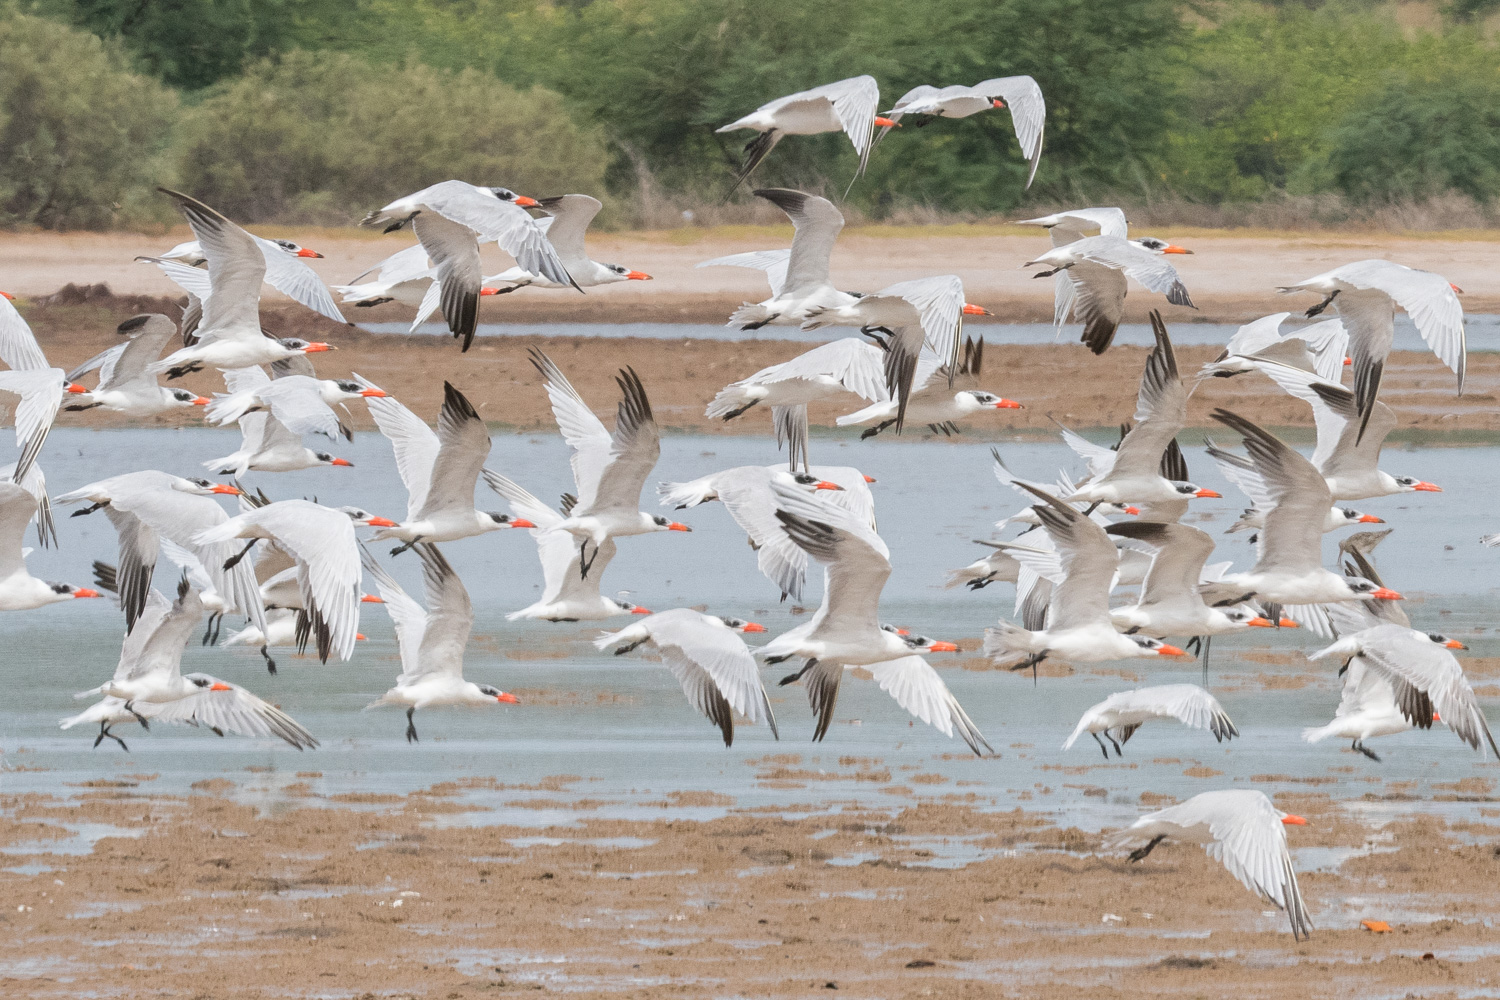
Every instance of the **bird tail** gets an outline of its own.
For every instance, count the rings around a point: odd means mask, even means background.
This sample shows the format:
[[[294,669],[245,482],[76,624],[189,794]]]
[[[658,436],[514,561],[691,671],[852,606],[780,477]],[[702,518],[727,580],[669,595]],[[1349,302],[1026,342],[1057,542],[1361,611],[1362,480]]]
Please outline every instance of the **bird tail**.
[[[1089,719],[1087,714],[1080,720],[1075,729],[1062,746],[1061,749],[1065,751],[1070,749],[1087,729]]]
[[[853,413],[842,415],[836,418],[836,426],[843,426],[858,425],[873,422],[880,416],[880,412],[888,405],[884,402],[878,402]]]
[[[671,506],[681,509],[694,507],[706,501],[709,491],[703,479],[680,483],[659,482],[657,491],[663,506]]]
[[[1303,740],[1309,743],[1315,743],[1334,735],[1335,724],[1331,723],[1322,727],[1308,727],[1303,729],[1301,735]]]
[[[1008,661],[1017,661],[1032,653],[1032,635],[1027,630],[1008,622],[1001,622],[996,626],[986,629],[983,647],[983,653],[997,663]]]
[[[730,316],[730,324],[750,329],[757,328],[771,322],[777,315],[763,303],[745,303]]]

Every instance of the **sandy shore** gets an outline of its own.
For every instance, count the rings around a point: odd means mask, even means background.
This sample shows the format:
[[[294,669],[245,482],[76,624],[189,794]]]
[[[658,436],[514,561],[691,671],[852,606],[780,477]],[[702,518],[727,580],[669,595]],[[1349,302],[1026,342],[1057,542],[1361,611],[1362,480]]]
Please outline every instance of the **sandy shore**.
[[[713,792],[678,794],[661,803],[663,819],[622,822],[591,818],[587,799],[576,800],[577,824],[552,828],[450,825],[468,810],[462,786],[447,783],[410,796],[317,796],[318,772],[307,772],[285,806],[265,814],[222,797],[234,784],[211,778],[190,798],[152,796],[150,774],[76,789],[77,805],[43,797],[1,798],[0,842],[10,850],[68,835],[60,823],[109,823],[129,834],[101,839],[89,855],[39,858],[57,867],[34,875],[5,874],[0,961],[24,973],[0,979],[6,996],[380,997],[476,998],[535,991],[583,996],[800,996],[834,990],[862,997],[1099,997],[1473,996],[1500,979],[1492,925],[1500,918],[1491,827],[1450,828],[1414,809],[1376,835],[1321,794],[1281,795],[1277,805],[1308,817],[1292,841],[1351,855],[1334,869],[1299,875],[1318,928],[1308,943],[1293,943],[1284,917],[1251,896],[1197,846],[1166,843],[1139,865],[1101,847],[1108,838],[1055,827],[1027,812],[981,813],[962,788],[899,789],[889,811],[786,818],[779,812],[743,811]],[[818,770],[789,752],[761,762],[765,782],[825,782],[834,800],[841,781],[890,780],[886,763],[851,758]],[[983,857],[959,868],[933,867],[931,843],[962,837]],[[669,818],[680,806],[729,806],[723,818],[703,823]],[[513,791],[517,799],[573,789],[577,777],[563,776]],[[1358,922],[1371,908],[1390,915],[1393,933],[1371,935]]]
[[[1190,230],[1153,233],[1195,250],[1194,256],[1173,258],[1199,309],[1166,306],[1161,298],[1133,288],[1126,302],[1130,319],[1140,321],[1150,308],[1165,307],[1169,321],[1213,320],[1241,321],[1270,312],[1312,305],[1307,296],[1279,297],[1274,289],[1357,259],[1379,256],[1439,272],[1465,290],[1464,305],[1470,313],[1500,312],[1500,287],[1494,267],[1500,248],[1494,234],[1454,234],[1447,238],[1325,234],[1243,235],[1234,231]],[[767,296],[761,275],[741,268],[695,268],[697,263],[731,253],[790,245],[791,229],[787,226],[673,230],[662,233],[591,234],[588,245],[595,259],[623,264],[654,275],[652,282],[629,282],[591,290],[587,295],[529,290],[482,303],[484,322],[723,322],[738,303]],[[969,298],[1009,322],[1049,320],[1052,312],[1051,281],[1033,280],[1023,264],[1051,246],[1043,230],[1023,226],[855,227],[842,233],[832,257],[832,275],[839,287],[868,292],[911,277],[951,273],[962,277]],[[176,295],[176,288],[153,266],[132,261],[136,255],[158,253],[192,236],[185,226],[166,234],[6,234],[0,241],[0,289],[25,296],[44,296],[69,283],[106,283],[119,294]],[[262,234],[293,239],[326,255],[310,263],[328,283],[345,283],[386,256],[412,243],[409,234],[380,235],[355,229],[294,230],[269,227]],[[509,258],[492,247],[486,249],[486,270],[495,274],[512,264]]]

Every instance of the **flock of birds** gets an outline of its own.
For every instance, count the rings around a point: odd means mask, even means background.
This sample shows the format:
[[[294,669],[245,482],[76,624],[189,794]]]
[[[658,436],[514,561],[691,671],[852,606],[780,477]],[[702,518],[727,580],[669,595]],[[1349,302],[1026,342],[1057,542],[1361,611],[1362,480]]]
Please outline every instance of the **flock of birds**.
[[[828,198],[783,188],[754,191],[786,213],[796,229],[791,246],[703,262],[763,270],[771,295],[734,312],[731,326],[855,327],[861,330],[725,386],[706,411],[727,421],[766,408],[788,460],[659,486],[660,504],[683,511],[717,500],[749,538],[759,568],[779,595],[801,599],[810,561],[824,567],[822,602],[808,621],[751,649],[743,637],[767,631],[757,623],[682,608],[659,613],[603,595],[600,585],[622,537],[692,529],[640,505],[661,452],[644,379],[624,367],[612,431],[543,352],[531,354],[571,456],[575,490],[555,509],[490,467],[487,427],[462,391],[447,382],[435,427],[364,377],[318,378],[310,358],[334,347],[263,333],[258,307],[263,283],[342,323],[340,307],[303,259],[319,254],[290,242],[257,238],[198,200],[166,189],[197,238],[150,260],[189,293],[182,320],[138,315],[119,326],[122,342],[68,373],[50,365],[20,313],[0,299],[0,390],[17,397],[17,461],[0,473],[0,610],[17,611],[113,591],[125,616],[126,632],[115,675],[81,696],[100,699],[62,726],[89,725],[126,748],[114,727],[167,721],[315,747],[319,742],[289,715],[234,682],[179,669],[184,648],[206,616],[213,642],[227,614],[249,621],[222,644],[256,646],[274,675],[270,646],[312,647],[320,661],[354,655],[362,603],[382,603],[394,624],[403,672],[374,704],[405,708],[407,740],[417,741],[414,712],[438,706],[515,703],[515,696],[462,676],[473,611],[467,589],[437,546],[511,528],[531,531],[546,580],[542,599],[509,617],[572,622],[636,616],[595,643],[618,654],[651,646],[691,701],[732,743],[736,716],[779,733],[759,667],[790,663],[815,715],[814,740],[826,736],[845,672],[860,667],[905,710],[983,756],[992,747],[924,656],[959,648],[883,622],[879,599],[893,566],[876,526],[871,480],[857,469],[810,464],[807,405],[858,401],[837,423],[865,427],[864,438],[913,421],[950,434],[969,416],[1020,405],[978,388],[984,344],[962,336],[962,316],[975,313],[957,276],[917,277],[868,294],[833,286],[828,261],[844,218]],[[1397,420],[1378,394],[1399,307],[1463,385],[1464,326],[1456,288],[1438,274],[1366,259],[1282,289],[1319,296],[1308,317],[1331,308],[1338,317],[1283,330],[1287,311],[1246,324],[1194,381],[1182,378],[1165,322],[1153,312],[1154,345],[1141,376],[1135,420],[1112,450],[1061,428],[1089,474],[1045,484],[1015,477],[995,452],[995,473],[1025,504],[999,524],[1023,529],[950,577],[949,586],[1014,583],[1017,617],[987,631],[983,652],[1001,666],[1033,671],[1048,657],[1079,663],[1189,655],[1168,638],[1199,649],[1206,679],[1211,639],[1255,628],[1305,627],[1335,641],[1310,658],[1339,662],[1344,692],[1334,720],[1305,738],[1339,737],[1377,761],[1365,741],[1441,721],[1473,748],[1499,751],[1448,637],[1414,629],[1373,565],[1374,532],[1346,539],[1343,567],[1327,569],[1319,557],[1324,533],[1381,519],[1341,504],[1439,487],[1379,468],[1381,444]],[[581,193],[540,200],[451,179],[390,203],[365,220],[393,232],[409,225],[418,241],[337,290],[354,307],[395,300],[441,315],[466,351],[476,332],[479,297],[529,288],[577,289],[650,276],[587,257],[584,234],[601,203]],[[1025,221],[1048,229],[1053,247],[1030,262],[1055,280],[1057,325],[1080,320],[1086,346],[1103,354],[1119,326],[1129,280],[1182,306],[1192,301],[1166,255],[1190,252],[1151,237],[1131,237],[1120,209],[1091,207]],[[200,405],[211,423],[241,427],[242,447],[205,465],[230,483],[143,469],[50,495],[38,459],[54,416],[67,410],[103,409],[138,417]],[[879,118],[873,79],[864,76],[774,101],[727,127],[756,129],[739,183],[783,136],[844,129],[861,157],[904,115],[958,118],[1008,102],[1033,173],[1042,143],[1042,94],[1027,76],[969,88],[918,88]],[[1313,408],[1318,446],[1309,460],[1239,413],[1216,408],[1212,418],[1243,442],[1243,453],[1208,441],[1208,454],[1250,502],[1232,531],[1254,531],[1258,557],[1248,571],[1213,562],[1214,539],[1181,521],[1194,499],[1220,495],[1191,483],[1177,442],[1195,389],[1259,373]],[[1124,833],[1138,860],[1167,835],[1202,843],[1248,887],[1286,910],[1298,938],[1310,931],[1283,829],[1305,821],[1278,811],[1260,791],[1209,792],[1143,817]],[[341,408],[362,399],[391,448],[409,499],[404,519],[243,489],[242,476],[349,463],[303,444],[305,435],[349,436]],[[1149,720],[1174,719],[1228,741],[1239,730],[1204,686],[1174,683],[1118,693],[1086,711],[1064,748],[1089,733],[1107,758]],[[102,512],[119,534],[116,563],[96,563],[97,589],[43,581],[28,574],[22,537],[33,520],[41,545],[57,544],[54,507],[79,504],[73,516]],[[367,546],[387,539],[422,562],[426,603],[407,595]],[[226,388],[211,399],[170,385],[181,375],[219,368]],[[478,250],[496,242],[517,266],[486,278]],[[173,597],[152,586],[162,556],[181,571]],[[509,506],[505,514],[475,507],[480,479]],[[1137,587],[1135,599],[1111,606],[1120,587]],[[216,498],[238,498],[232,516]]]

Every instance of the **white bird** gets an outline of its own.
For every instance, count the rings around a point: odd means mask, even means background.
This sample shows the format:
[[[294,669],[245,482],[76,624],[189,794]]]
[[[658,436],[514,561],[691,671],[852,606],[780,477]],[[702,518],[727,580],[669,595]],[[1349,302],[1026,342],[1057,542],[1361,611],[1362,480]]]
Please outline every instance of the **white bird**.
[[[856,177],[863,173],[872,144],[874,127],[895,125],[890,119],[876,116],[879,94],[877,81],[872,76],[862,75],[789,95],[764,104],[750,114],[715,130],[718,134],[749,128],[759,133],[744,149],[745,159],[730,194],[740,185],[785,135],[808,135],[842,131],[848,136],[859,159]]]
[[[1411,492],[1443,492],[1436,484],[1408,476],[1395,477],[1379,469],[1378,464],[1384,441],[1398,423],[1394,411],[1378,400],[1373,401],[1365,423],[1361,428],[1355,393],[1335,383],[1325,381],[1311,373],[1272,362],[1257,362],[1256,366],[1288,393],[1312,405],[1318,442],[1311,461],[1324,477],[1334,500],[1357,500]]]
[[[1121,744],[1126,743],[1141,725],[1153,719],[1175,719],[1187,726],[1210,731],[1218,742],[1238,736],[1239,732],[1218,701],[1206,690],[1194,684],[1168,684],[1118,692],[1086,710],[1062,748],[1068,751],[1085,731],[1093,736],[1107,760],[1110,753],[1100,737],[1101,732],[1114,748],[1117,756],[1122,756]],[[1118,730],[1118,740],[1111,730]]]
[[[738,712],[752,723],[768,723],[775,737],[779,738],[769,699],[759,679],[756,662],[740,635],[765,632],[764,626],[736,618],[724,618],[686,609],[676,609],[648,616],[616,632],[604,632],[593,642],[600,651],[616,644],[615,655],[624,655],[649,642],[660,654],[664,665],[674,674],[690,703],[720,729],[726,747],[732,745],[734,734],[733,712]]]
[[[1225,378],[1258,370],[1257,361],[1276,362],[1316,374],[1321,379],[1336,384],[1340,381],[1343,367],[1347,360],[1348,335],[1339,319],[1327,320],[1283,334],[1280,329],[1291,313],[1281,312],[1265,316],[1239,327],[1218,357],[1200,369],[1199,376]]]
[[[545,228],[546,237],[555,249],[572,282],[559,282],[517,266],[484,279],[484,285],[496,285],[504,281],[512,287],[498,290],[500,294],[528,286],[547,288],[589,287],[631,280],[652,280],[651,275],[616,264],[596,262],[588,256],[585,246],[585,234],[592,221],[603,206],[599,200],[582,193],[537,199],[535,207],[550,217]]]
[[[384,232],[392,232],[412,222],[414,231],[432,261],[441,290],[441,306],[450,330],[466,352],[471,345],[478,324],[478,301],[483,281],[479,251],[480,242],[496,242],[526,270],[561,284],[576,286],[544,232],[522,206],[535,204],[534,200],[502,188],[479,187],[457,180],[448,180],[423,189],[367,214],[362,225],[385,224]]]
[[[1287,843],[1285,825],[1306,825],[1306,819],[1279,811],[1261,791],[1243,789],[1203,792],[1180,804],[1143,815],[1110,845],[1119,848],[1145,839],[1146,844],[1129,855],[1131,861],[1142,861],[1167,836],[1203,845],[1210,857],[1222,863],[1243,886],[1287,913],[1295,940],[1306,940],[1313,926],[1300,892]]]
[[[507,620],[536,619],[558,622],[563,621],[597,620],[624,614],[652,614],[649,610],[636,604],[601,596],[600,581],[617,551],[613,538],[606,539],[592,559],[591,573],[585,577],[581,571],[580,549],[566,532],[553,530],[563,523],[564,517],[514,482],[488,469],[480,472],[487,484],[510,505],[513,515],[535,524],[531,534],[536,542],[543,573],[543,594],[539,600],[526,608],[507,614]]]
[[[788,468],[807,467],[809,434],[807,408],[810,403],[836,400],[848,393],[872,402],[888,398],[884,374],[885,353],[878,346],[853,336],[822,344],[790,360],[763,369],[720,390],[704,412],[706,416],[730,421],[758,405],[770,406],[778,447],[788,446]]]
[[[322,259],[322,254],[288,240],[263,238],[250,233],[263,255],[266,264],[264,282],[307,308],[341,324],[347,321],[334,301],[327,286],[304,261],[308,259]],[[199,268],[209,260],[199,239],[177,245],[156,258],[139,258],[153,261],[177,261]],[[173,272],[168,271],[168,276],[173,278]]]
[[[393,254],[355,277],[349,284],[330,286],[332,290],[341,294],[343,302],[358,307],[373,307],[393,301],[415,308],[423,304],[426,291],[437,275],[425,248],[420,242]],[[376,277],[371,281],[363,281],[373,273]]]
[[[13,297],[10,293],[0,292],[0,359],[10,368],[18,371],[51,368],[28,324],[12,304]]]
[[[37,508],[36,498],[22,486],[8,480],[0,483],[0,611],[31,610],[45,605],[78,598],[92,598],[101,596],[98,591],[69,584],[43,581],[30,575],[25,564],[27,550],[23,549],[22,540],[26,529]]]
[[[961,431],[956,422],[981,412],[1004,409],[1022,409],[1022,404],[980,389],[953,389],[946,368],[937,357],[929,352],[923,352],[912,380],[913,389],[907,403],[904,419],[920,425],[925,424],[935,433],[950,436]],[[887,398],[855,412],[839,416],[835,421],[838,426],[874,425],[861,434],[862,440],[879,434],[896,423],[900,410],[900,402]],[[959,378],[977,379],[981,373],[984,341],[967,337],[957,374]]]
[[[301,434],[295,433],[281,423],[269,409],[257,409],[244,413],[238,420],[242,436],[240,448],[229,455],[203,462],[203,466],[219,475],[231,475],[240,479],[249,471],[282,472],[325,466],[352,467],[353,463],[326,452],[316,451],[304,446]],[[273,382],[258,365],[246,368],[228,370],[223,373],[229,393],[254,392]]]
[[[1351,663],[1358,662],[1390,683],[1401,715],[1418,728],[1429,729],[1436,713],[1452,732],[1473,748],[1483,753],[1482,738],[1500,759],[1500,753],[1475,694],[1451,648],[1467,648],[1443,635],[1426,633],[1398,624],[1380,624],[1342,636],[1335,643],[1309,656],[1309,661],[1337,657]]]
[[[1259,427],[1229,411],[1216,408],[1211,416],[1244,437],[1248,455],[1265,484],[1269,505],[1259,537],[1257,561],[1250,571],[1225,575],[1220,581],[1200,587],[1206,601],[1217,607],[1253,599],[1287,605],[1313,605],[1370,598],[1396,601],[1401,595],[1365,579],[1338,575],[1321,566],[1321,538],[1332,500],[1326,482],[1308,460]],[[1304,621],[1306,613],[1293,613],[1293,617]]]
[[[434,544],[419,543],[416,550],[422,563],[427,605],[425,609],[405,593],[395,580],[365,551],[364,562],[373,577],[396,631],[402,670],[395,686],[366,708],[388,705],[405,706],[408,723],[405,735],[409,743],[419,740],[413,718],[415,710],[450,705],[490,705],[500,703],[518,703],[518,697],[492,686],[466,681],[463,676],[463,658],[474,620],[469,593],[456,573]]]
[[[352,432],[332,407],[350,400],[386,398],[389,394],[374,385],[345,380],[323,379],[301,374],[285,374],[265,381],[249,376],[239,387],[224,394],[217,394],[207,411],[208,420],[221,426],[236,422],[251,412],[268,409],[272,417],[294,434],[301,435],[316,433],[336,440],[340,436],[352,441]],[[226,385],[232,372],[226,372]]]
[[[895,429],[900,433],[910,401],[919,361],[924,348],[934,354],[947,375],[950,387],[958,372],[963,315],[989,315],[988,310],[965,302],[962,280],[952,274],[899,282],[843,306],[812,307],[800,329],[813,330],[832,325],[855,326],[868,333],[883,332],[884,370],[888,398],[896,400]]]
[[[69,412],[100,408],[134,417],[152,416],[175,409],[207,405],[210,400],[191,391],[160,386],[155,375],[148,372],[147,367],[158,358],[167,342],[176,336],[179,327],[171,320],[162,314],[143,314],[129,318],[118,326],[117,333],[130,339],[101,352],[70,371],[64,378],[71,384],[68,391],[82,394],[80,400],[65,407]],[[75,384],[80,377],[96,369],[100,372],[97,386],[91,390]]]
[[[1026,629],[1004,621],[986,630],[984,653],[1011,670],[1033,669],[1049,656],[1074,663],[1185,654],[1183,650],[1146,635],[1121,635],[1112,621],[1107,598],[1119,563],[1115,545],[1102,527],[1086,514],[1029,483],[1018,484],[1042,500],[1033,507],[1056,551],[1041,551],[1022,546],[1006,545],[1018,561],[1052,583],[1044,629]]]
[[[1387,260],[1371,259],[1348,264],[1279,290],[1285,293],[1309,291],[1323,295],[1325,299],[1305,312],[1308,317],[1317,316],[1332,303],[1342,320],[1349,336],[1349,349],[1354,371],[1354,391],[1360,424],[1356,440],[1363,434],[1377,398],[1385,362],[1393,344],[1395,311],[1398,306],[1408,313],[1421,336],[1441,361],[1456,373],[1458,393],[1462,394],[1466,364],[1463,310],[1456,293],[1461,290],[1439,274],[1410,268]]]
[[[44,547],[56,547],[58,541],[56,529],[52,513],[52,502],[47,492],[45,476],[39,464],[34,462],[18,482],[14,478],[15,462],[0,468],[0,482],[16,482],[35,498],[38,507],[34,516],[37,526],[36,532],[38,543]]]
[[[1014,132],[1029,166],[1026,188],[1031,187],[1041,156],[1046,114],[1045,100],[1040,88],[1032,77],[1022,75],[986,80],[972,86],[955,85],[941,88],[921,84],[902,96],[884,117],[891,124],[884,124],[875,141],[879,142],[891,128],[906,115],[930,116],[917,125],[922,128],[933,118],[963,118],[995,108],[1010,107]]]
[[[208,367],[237,368],[268,363],[297,354],[332,350],[328,343],[272,338],[262,332],[259,316],[260,287],[266,274],[266,262],[256,238],[211,208],[191,197],[161,188],[179,207],[198,238],[208,263],[208,280],[211,292],[202,304],[203,314],[196,332],[196,342],[146,366],[149,374],[166,372],[171,379]],[[183,265],[184,269],[201,277],[200,270]]]
[[[332,652],[345,662],[352,657],[358,631],[361,575],[359,549],[350,512],[299,499],[271,503],[240,514],[192,536],[197,546],[228,545],[239,538],[250,542],[224,563],[226,570],[239,565],[257,541],[271,539],[296,560],[296,579],[307,629],[303,634],[314,639],[319,659],[325,663]]]
[[[847,511],[815,499],[806,490],[773,483],[777,506],[776,515],[790,539],[826,568],[822,604],[809,622],[780,635],[755,652],[756,657],[771,665],[796,657],[806,661],[799,671],[781,680],[782,686],[802,679],[817,723],[813,740],[821,742],[830,725],[841,680],[847,668],[865,666],[882,689],[904,709],[951,738],[955,729],[976,755],[993,750],[933,668],[913,650],[957,651],[956,644],[922,639],[917,643],[880,626],[879,598],[891,571],[888,548],[866,523]]]
[[[80,698],[100,694],[119,701],[119,709],[129,712],[147,729],[150,721],[167,721],[205,727],[221,736],[231,732],[242,735],[280,738],[300,750],[319,746],[309,732],[282,711],[238,686],[204,673],[181,674],[180,666],[185,647],[201,620],[205,609],[197,592],[185,578],[179,584],[177,601],[168,607],[165,598],[155,590],[135,632],[128,636],[114,678],[97,688],[74,695]],[[117,712],[110,703],[105,708],[110,714],[101,720],[101,732],[94,745],[110,734],[107,727]],[[142,637],[134,642],[137,631]]]
[[[119,550],[118,567],[119,597],[130,631],[144,609],[163,538],[172,540],[199,558],[229,610],[248,615],[259,624],[263,611],[251,566],[227,569],[222,565],[234,553],[230,545],[200,543],[194,539],[199,532],[230,520],[223,508],[209,498],[218,495],[240,496],[239,488],[202,479],[189,480],[160,471],[146,470],[100,480],[56,497],[56,503],[64,505],[88,500],[91,505],[72,514],[76,517],[102,509],[118,534]]]
[[[691,532],[690,526],[639,510],[641,490],[660,456],[659,432],[642,382],[632,368],[622,369],[616,379],[623,396],[618,408],[615,432],[610,434],[551,359],[533,347],[530,360],[543,377],[556,421],[573,454],[571,461],[577,491],[575,504],[562,522],[544,530],[570,533],[579,541],[580,575],[587,576],[595,558],[586,551],[592,543],[595,556],[606,539],[665,531]]]
[[[767,325],[801,325],[814,309],[846,306],[856,302],[857,296],[833,287],[830,276],[831,251],[844,223],[844,217],[828,199],[790,189],[756,189],[752,194],[771,202],[787,214],[795,229],[790,251],[762,251],[705,261],[696,266],[750,266],[765,270],[771,287],[771,297],[759,303],[745,303],[731,315],[728,325],[737,326],[742,330],[755,330]],[[787,254],[785,261],[777,262],[778,254]]]
[[[18,479],[23,479],[35,461],[51,429],[65,392],[84,392],[83,387],[67,382],[62,369],[54,368],[0,371],[0,395],[16,397],[14,432],[19,453],[13,474]]]
[[[776,516],[776,495],[771,484],[828,493],[828,501],[847,508],[874,530],[874,503],[865,478],[857,469],[813,467],[810,471],[792,473],[779,466],[738,466],[688,482],[658,484],[662,505],[684,509],[719,500],[745,534],[756,553],[757,565],[763,575],[780,589],[782,596],[801,601],[807,566],[807,554],[789,539]]]
[[[1224,533],[1264,528],[1266,511],[1274,505],[1268,488],[1253,462],[1246,457],[1221,449],[1205,438],[1207,454],[1214,459],[1224,477],[1240,488],[1251,501],[1251,506],[1243,511],[1238,519]],[[1383,519],[1349,508],[1333,506],[1329,510],[1320,530],[1325,533],[1361,523],[1374,524],[1385,523]],[[1257,541],[1253,535],[1251,541]]]
[[[1113,457],[1108,466],[1083,483],[1072,495],[1065,498],[1068,502],[1102,502],[1135,504],[1164,503],[1191,498],[1220,498],[1219,493],[1188,482],[1170,481],[1161,474],[1162,458],[1185,423],[1188,392],[1179,375],[1175,352],[1160,314],[1153,311],[1151,318],[1156,344],[1146,362],[1141,379],[1134,425],[1122,439]]]
[[[1315,743],[1330,737],[1352,740],[1350,748],[1379,763],[1381,758],[1363,742],[1378,737],[1397,734],[1416,727],[1399,709],[1391,683],[1376,671],[1367,668],[1363,660],[1354,658],[1341,670],[1342,682],[1341,698],[1333,720],[1324,726],[1303,728],[1302,738],[1309,743]],[[1441,721],[1440,713],[1434,711],[1432,717],[1434,722]]]
[[[948,590],[963,584],[972,590],[978,590],[996,582],[1017,583],[1021,567],[1016,557],[998,548],[964,567],[949,571],[943,587]],[[976,544],[993,546],[997,543],[976,540]]]

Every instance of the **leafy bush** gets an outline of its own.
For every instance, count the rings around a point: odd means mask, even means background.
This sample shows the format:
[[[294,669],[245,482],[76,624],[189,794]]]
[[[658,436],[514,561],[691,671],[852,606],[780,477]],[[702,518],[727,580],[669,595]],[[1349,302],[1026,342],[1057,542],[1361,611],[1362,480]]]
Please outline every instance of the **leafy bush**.
[[[601,190],[607,157],[602,141],[592,128],[576,124],[561,96],[538,87],[522,92],[474,69],[450,73],[418,64],[379,68],[351,55],[299,51],[258,63],[186,115],[178,164],[184,187],[228,214],[249,221],[315,215],[341,222],[434,182],[455,177],[539,195]]]
[[[39,18],[15,14],[0,21],[0,225],[36,225],[56,229],[103,228],[153,212],[142,196],[161,175],[161,154],[169,140],[176,107],[175,97],[155,81],[129,72],[120,53],[90,34]]]

